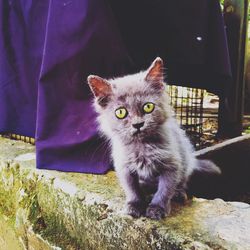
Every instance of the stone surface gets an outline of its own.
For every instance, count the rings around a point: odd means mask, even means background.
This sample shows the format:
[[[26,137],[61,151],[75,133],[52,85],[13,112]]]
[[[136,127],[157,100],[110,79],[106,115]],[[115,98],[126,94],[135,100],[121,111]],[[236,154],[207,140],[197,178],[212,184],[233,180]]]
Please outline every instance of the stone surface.
[[[34,147],[24,143],[5,139],[0,137],[0,224],[5,226],[0,229],[0,249],[46,249],[92,249],[96,250],[131,249],[250,249],[250,207],[247,203],[235,202],[225,202],[221,199],[209,200],[193,198],[184,207],[173,203],[173,209],[169,217],[158,222],[143,218],[135,219],[123,214],[123,206],[124,196],[117,182],[114,172],[110,172],[106,175],[92,175],[41,170],[35,169]]]

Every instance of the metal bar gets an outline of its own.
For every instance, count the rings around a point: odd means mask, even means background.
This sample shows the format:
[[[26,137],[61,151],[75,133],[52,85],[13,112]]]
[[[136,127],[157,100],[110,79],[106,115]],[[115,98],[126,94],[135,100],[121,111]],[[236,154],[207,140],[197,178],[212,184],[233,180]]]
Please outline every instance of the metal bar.
[[[230,59],[232,67],[233,80],[232,85],[227,96],[220,96],[219,118],[218,120],[219,124],[219,128],[218,135],[221,137],[234,137],[240,135],[242,132],[243,112],[243,108],[245,81],[246,56],[247,34],[248,12],[248,0],[224,0],[224,18],[225,22],[229,48]]]

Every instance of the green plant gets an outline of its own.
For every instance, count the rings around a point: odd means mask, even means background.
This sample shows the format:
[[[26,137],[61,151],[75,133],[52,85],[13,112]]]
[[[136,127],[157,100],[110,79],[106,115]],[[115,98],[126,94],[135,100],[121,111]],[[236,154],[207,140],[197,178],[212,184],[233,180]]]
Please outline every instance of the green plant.
[[[250,125],[244,132],[248,134],[250,134]]]

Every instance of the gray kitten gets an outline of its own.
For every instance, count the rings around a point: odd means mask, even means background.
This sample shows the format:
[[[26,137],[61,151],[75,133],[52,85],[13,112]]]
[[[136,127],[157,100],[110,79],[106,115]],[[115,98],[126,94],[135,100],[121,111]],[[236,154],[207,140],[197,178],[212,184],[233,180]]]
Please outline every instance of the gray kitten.
[[[170,201],[175,197],[179,197],[185,199],[188,180],[194,170],[198,170],[208,172],[220,173],[219,167],[207,160],[199,160],[194,157],[193,152],[193,147],[183,131],[178,125],[174,117],[168,101],[168,97],[165,88],[163,72],[163,61],[158,56],[147,71],[119,78],[108,80],[92,75],[88,76],[88,82],[95,97],[94,105],[98,115],[98,120],[101,132],[110,140],[112,147],[112,156],[116,172],[126,196],[126,210],[128,214],[137,217],[144,215],[153,219],[161,219],[170,212]],[[145,197],[146,190],[154,191],[151,201],[147,204]]]

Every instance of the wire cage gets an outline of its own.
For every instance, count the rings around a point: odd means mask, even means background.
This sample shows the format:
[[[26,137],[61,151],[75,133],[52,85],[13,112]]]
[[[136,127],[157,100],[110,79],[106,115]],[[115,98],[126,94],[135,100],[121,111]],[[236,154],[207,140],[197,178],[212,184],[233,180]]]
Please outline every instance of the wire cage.
[[[6,138],[12,139],[13,140],[17,140],[32,144],[33,145],[35,145],[35,139],[31,137],[20,135],[12,133],[2,133],[4,134],[0,134],[0,136],[2,136]]]
[[[202,147],[202,141],[201,139],[203,135],[203,126],[204,118],[203,120],[204,111],[203,106],[204,96],[205,90],[201,89],[182,87],[173,85],[167,87],[167,91],[169,95],[170,99],[170,104],[173,108],[175,112],[175,115],[180,126],[184,129],[191,140],[194,146],[198,149]]]

